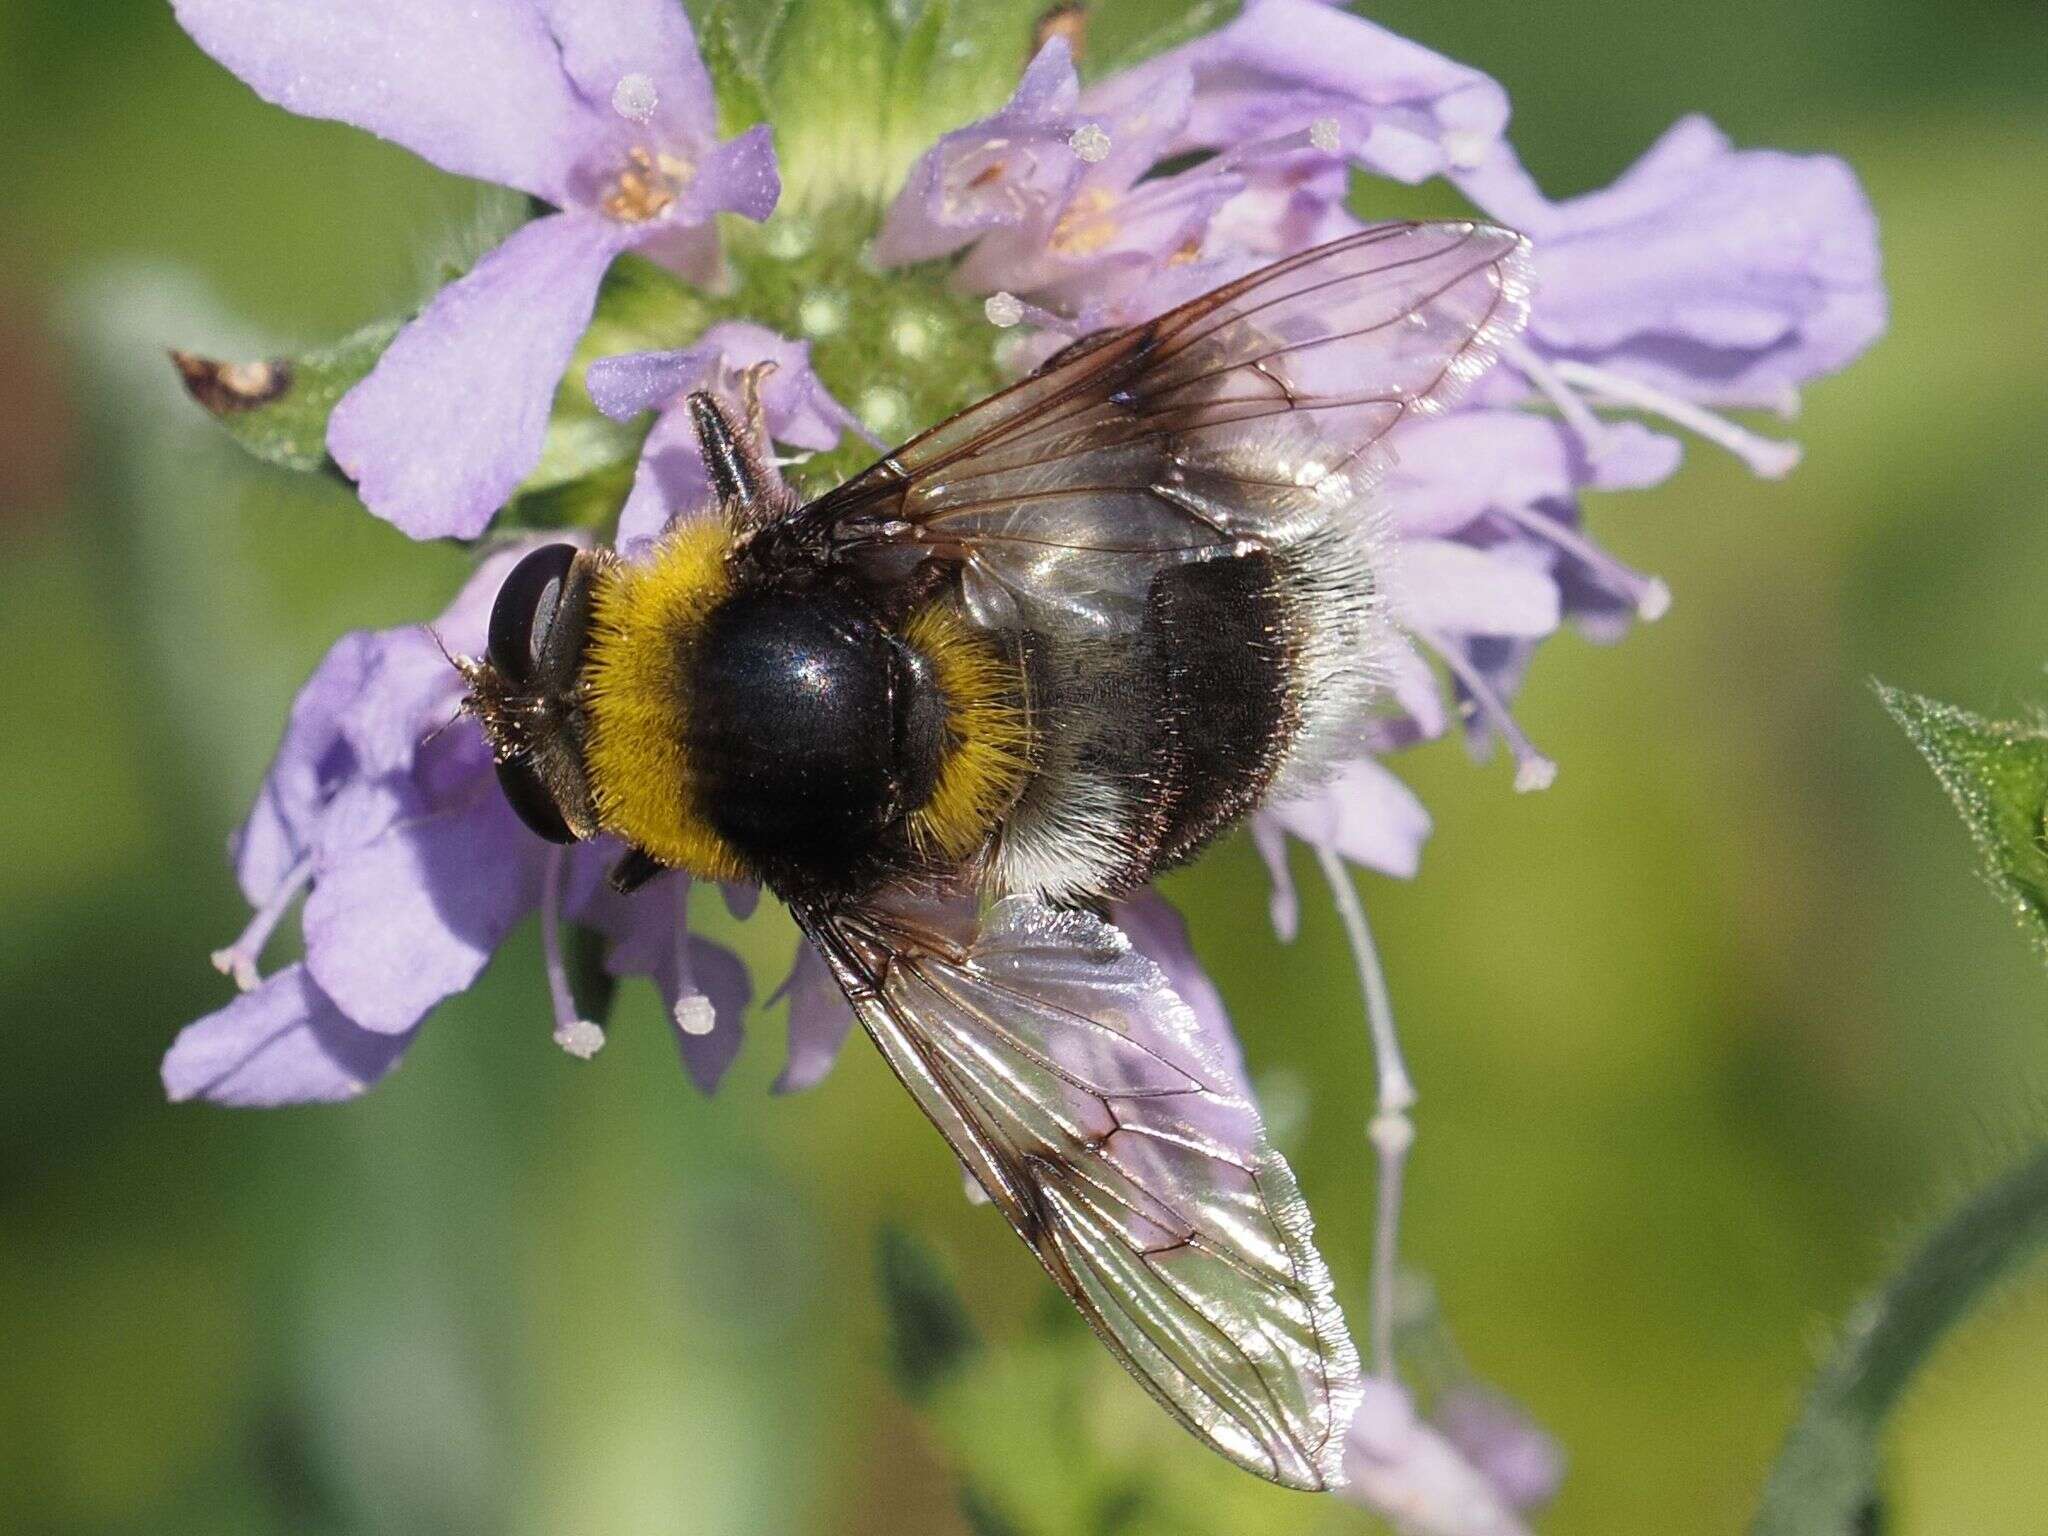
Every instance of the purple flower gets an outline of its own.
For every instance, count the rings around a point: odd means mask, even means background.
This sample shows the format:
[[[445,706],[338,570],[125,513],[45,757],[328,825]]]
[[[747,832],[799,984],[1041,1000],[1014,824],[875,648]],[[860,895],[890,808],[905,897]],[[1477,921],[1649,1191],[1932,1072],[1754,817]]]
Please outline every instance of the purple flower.
[[[916,164],[873,247],[884,264],[928,260],[970,247],[956,279],[974,291],[1023,294],[1066,311],[1071,329],[1082,331],[1143,318],[1268,260],[1358,227],[1341,206],[1347,187],[1346,164],[1411,182],[1489,157],[1507,120],[1506,96],[1492,80],[1357,18],[1308,0],[1256,0],[1230,25],[1081,91],[1064,38],[1047,41],[1009,103],[989,118],[947,135]],[[1206,157],[1176,174],[1152,174],[1162,162],[1189,155]]]
[[[1733,150],[1719,130],[1696,116],[1682,121],[1611,187],[1557,204],[1544,199],[1503,142],[1455,179],[1480,205],[1532,236],[1536,286],[1528,332],[1462,410],[1404,427],[1387,495],[1402,541],[1402,615],[1412,634],[1441,661],[1475,750],[1501,738],[1516,760],[1518,788],[1547,785],[1555,767],[1521,732],[1508,708],[1537,642],[1535,585],[1552,588],[1558,617],[1598,640],[1618,639],[1634,618],[1657,619],[1671,601],[1665,584],[1615,561],[1583,531],[1578,492],[1653,486],[1678,467],[1679,439],[1600,412],[1619,408],[1661,419],[1732,452],[1760,476],[1779,477],[1797,465],[1796,445],[1762,437],[1717,413],[1724,407],[1768,406],[1790,415],[1800,386],[1849,363],[1883,332],[1885,312],[1873,214],[1852,172],[1835,158]],[[1443,611],[1447,546],[1480,552],[1488,562],[1490,598],[1473,585],[1463,592],[1495,615],[1459,624]],[[1373,724],[1367,740],[1381,751],[1440,733],[1442,715],[1417,716],[1404,699],[1401,713]]]
[[[789,975],[767,1001],[787,1004],[788,1038],[786,1064],[772,1087],[775,1093],[795,1092],[814,1086],[827,1075],[854,1022],[854,1013],[824,960],[809,943],[800,940]]]
[[[1611,187],[1555,204],[1543,197],[1504,143],[1493,148],[1482,165],[1455,178],[1476,203],[1532,236],[1540,302],[1532,312],[1528,338],[1553,364],[1584,363],[1672,397],[1714,407],[1761,407],[1791,416],[1802,384],[1845,367],[1881,335],[1887,322],[1874,216],[1852,170],[1835,157],[1737,149],[1703,116],[1679,121]],[[1629,406],[1635,400],[1570,373],[1592,394]]]
[[[677,0],[496,0],[482,6],[453,0],[173,0],[180,22],[200,45],[267,99],[301,114],[345,121],[403,145],[446,170],[515,188],[558,209],[526,225],[435,297],[331,414],[327,447],[371,509],[414,537],[476,536],[539,458],[556,385],[592,313],[599,282],[616,255],[634,249],[701,281],[719,262],[711,216],[724,210],[764,219],[777,201],[779,182],[767,127],[718,143],[709,80]]]
[[[433,1005],[470,985],[511,930],[538,908],[557,1040],[575,1054],[588,1055],[602,1043],[601,1030],[576,1014],[560,940],[564,922],[584,923],[607,939],[612,973],[651,975],[669,1004],[685,1066],[708,1092],[733,1058],[750,987],[738,960],[684,929],[685,879],[669,874],[628,900],[611,891],[601,877],[621,850],[603,842],[562,849],[539,840],[520,823],[500,793],[482,734],[455,714],[465,685],[441,649],[481,651],[490,603],[524,545],[486,560],[435,626],[349,634],[333,647],[295,701],[283,742],[233,849],[238,879],[255,912],[245,932],[214,959],[244,989],[241,997],[184,1030],[164,1060],[164,1082],[173,1099],[203,1097],[240,1105],[348,1098],[392,1068]],[[257,965],[278,925],[302,894],[305,959],[263,979]]]
[[[1539,1508],[1554,1499],[1564,1476],[1564,1453],[1555,1439],[1531,1421],[1518,1405],[1496,1390],[1468,1380],[1439,1393],[1428,1416],[1436,1428],[1467,1462],[1480,1471],[1508,1505],[1523,1511]]]
[[[1733,451],[1761,475],[1787,473],[1798,454],[1717,414],[1729,406],[1793,407],[1798,385],[1847,364],[1883,330],[1884,309],[1873,218],[1853,174],[1833,159],[1736,150],[1704,119],[1686,118],[1611,188],[1557,204],[1542,197],[1503,137],[1507,99],[1492,80],[1314,0],[1254,0],[1233,24],[1080,91],[1062,41],[1048,42],[1010,103],[990,118],[946,136],[914,169],[875,247],[884,262],[962,254],[954,281],[988,295],[991,320],[1039,328],[1011,356],[1026,366],[1088,329],[1141,320],[1267,261],[1359,227],[1342,205],[1352,168],[1405,180],[1447,175],[1488,211],[1533,237],[1536,284],[1529,330],[1463,407],[1402,425],[1385,494],[1396,536],[1387,580],[1394,614],[1413,647],[1395,656],[1385,710],[1358,724],[1358,758],[1308,797],[1257,816],[1253,834],[1274,873],[1274,921],[1291,932],[1295,903],[1284,856],[1291,835],[1392,875],[1413,874],[1430,825],[1426,811],[1371,757],[1435,737],[1459,720],[1476,754],[1505,741],[1521,790],[1547,786],[1556,768],[1517,725],[1510,704],[1537,646],[1566,623],[1606,641],[1669,607],[1669,589],[1604,552],[1582,525],[1580,492],[1654,486],[1678,467],[1680,440],[1610,410],[1653,416]],[[1161,164],[1192,153],[1207,158],[1162,175]]]
[[[658,534],[673,518],[707,511],[711,494],[689,414],[680,406],[688,392],[710,389],[732,399],[745,399],[747,377],[752,372],[768,439],[801,448],[822,451],[836,446],[845,431],[867,435],[854,416],[829,394],[810,368],[808,343],[790,341],[759,325],[728,321],[708,328],[692,347],[675,351],[634,354],[600,360],[587,369],[586,383],[593,400],[602,412],[622,422],[650,409],[662,411],[643,447],[631,493],[619,517],[617,543],[626,550]]]
[[[1364,1394],[1346,1439],[1344,1468],[1349,1481],[1341,1496],[1375,1511],[1412,1536],[1527,1536],[1528,1528],[1518,1516],[1515,1500],[1481,1468],[1473,1464],[1451,1438],[1417,1416],[1405,1389],[1389,1378],[1376,1376],[1366,1379]]]

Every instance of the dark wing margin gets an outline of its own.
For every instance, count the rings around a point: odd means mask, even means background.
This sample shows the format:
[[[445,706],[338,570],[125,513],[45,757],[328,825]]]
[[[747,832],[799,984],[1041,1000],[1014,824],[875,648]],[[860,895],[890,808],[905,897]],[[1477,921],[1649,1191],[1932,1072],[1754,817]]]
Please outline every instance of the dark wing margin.
[[[908,539],[975,557],[1007,542],[1162,555],[1231,541],[1301,512],[1321,488],[1322,499],[1359,499],[1387,467],[1383,439],[1406,417],[1442,410],[1488,367],[1526,321],[1527,243],[1511,231],[1471,222],[1384,223],[1282,260],[1148,322],[1098,339],[919,436],[795,515],[822,525],[838,548]],[[1091,504],[1086,517],[1069,512],[1078,497]]]
[[[881,1053],[972,1174],[1118,1359],[1177,1420],[1234,1462],[1276,1483],[1311,1491],[1340,1486],[1343,1438],[1360,1392],[1360,1362],[1335,1301],[1296,1182],[1251,1105],[1158,968],[1103,919],[1011,895],[976,919],[971,908],[897,893],[854,911],[797,910],[798,921],[822,951]]]

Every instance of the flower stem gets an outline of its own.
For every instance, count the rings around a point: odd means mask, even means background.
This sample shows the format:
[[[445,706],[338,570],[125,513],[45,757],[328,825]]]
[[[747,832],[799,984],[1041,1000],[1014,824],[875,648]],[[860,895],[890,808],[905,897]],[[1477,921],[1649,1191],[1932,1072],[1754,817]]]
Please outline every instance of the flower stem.
[[[1620,374],[1572,360],[1559,360],[1553,365],[1556,378],[1565,385],[1589,390],[1612,404],[1660,415],[1739,457],[1757,476],[1780,479],[1797,465],[1802,454],[1799,445],[1759,435],[1726,418],[1682,398]]]
[[[553,1040],[566,1052],[581,1059],[590,1059],[602,1046],[606,1040],[601,1026],[579,1015],[569,981],[561,940],[561,896],[567,868],[567,848],[558,846],[549,850],[542,880],[540,918],[545,972],[554,1016]]]
[[[1401,1052],[1383,970],[1352,877],[1337,853],[1320,845],[1315,851],[1350,943],[1365,1004],[1377,1075],[1377,1100],[1369,1131],[1378,1162],[1372,1266],[1371,1336],[1372,1366],[1376,1375],[1393,1378],[1393,1329],[1400,1212],[1405,1164],[1414,1139],[1414,1128],[1407,1112],[1418,1100]]]
[[[1469,659],[1453,643],[1428,631],[1412,630],[1413,635],[1439,657],[1472,699],[1474,707],[1503,738],[1516,762],[1515,788],[1519,793],[1547,789],[1555,781],[1556,763],[1536,747],[1519,726],[1508,707]]]
[[[291,903],[310,881],[313,871],[311,854],[299,858],[279,882],[275,891],[253,915],[243,931],[230,946],[213,952],[210,959],[216,969],[232,977],[241,991],[252,991],[261,981],[258,967],[263,949]]]

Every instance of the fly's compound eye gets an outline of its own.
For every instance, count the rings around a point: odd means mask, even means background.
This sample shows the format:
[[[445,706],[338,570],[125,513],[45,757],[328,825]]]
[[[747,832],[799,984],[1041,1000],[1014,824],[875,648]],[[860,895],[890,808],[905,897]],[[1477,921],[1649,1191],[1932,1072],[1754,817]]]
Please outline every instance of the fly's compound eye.
[[[559,810],[556,800],[530,765],[517,759],[509,759],[496,763],[496,774],[505,798],[525,825],[538,836],[553,843],[566,845],[577,841]]]
[[[487,631],[487,656],[490,663],[506,680],[523,689],[534,686],[538,659],[559,607],[563,584],[578,551],[570,544],[551,544],[531,551],[508,574],[493,604]],[[516,807],[521,802],[507,790]]]

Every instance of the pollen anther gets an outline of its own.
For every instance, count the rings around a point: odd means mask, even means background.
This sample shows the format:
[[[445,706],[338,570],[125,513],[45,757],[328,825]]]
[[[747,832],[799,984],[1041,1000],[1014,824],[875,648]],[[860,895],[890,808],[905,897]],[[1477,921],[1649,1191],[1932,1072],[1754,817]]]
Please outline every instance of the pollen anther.
[[[657,154],[637,145],[627,152],[628,166],[619,175],[612,189],[600,204],[604,212],[613,218],[625,223],[643,223],[658,217],[674,205],[678,196],[694,180],[695,168],[688,162],[667,154]]]

